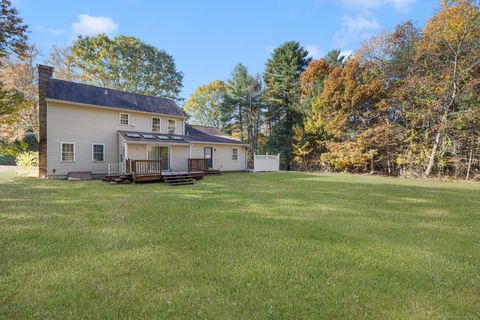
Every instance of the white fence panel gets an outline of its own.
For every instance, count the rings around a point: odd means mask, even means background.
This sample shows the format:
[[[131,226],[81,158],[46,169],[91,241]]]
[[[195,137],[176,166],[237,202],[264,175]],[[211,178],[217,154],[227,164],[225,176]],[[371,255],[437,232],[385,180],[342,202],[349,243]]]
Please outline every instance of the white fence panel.
[[[280,155],[281,154],[275,155],[269,155],[268,153],[265,155],[258,155],[254,154],[254,172],[260,172],[279,171]]]

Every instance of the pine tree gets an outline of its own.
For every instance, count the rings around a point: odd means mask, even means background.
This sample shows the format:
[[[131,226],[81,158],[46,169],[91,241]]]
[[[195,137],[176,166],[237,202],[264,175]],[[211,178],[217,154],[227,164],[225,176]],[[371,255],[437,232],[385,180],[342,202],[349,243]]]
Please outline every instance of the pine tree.
[[[300,101],[302,89],[300,82],[300,75],[306,68],[309,62],[308,53],[298,42],[292,41],[283,44],[274,50],[271,57],[267,62],[264,76],[265,86],[265,101],[267,105],[266,119],[268,128],[268,139],[267,146],[271,152],[280,152],[283,166],[290,171],[293,158],[294,128],[303,122],[303,118]]]

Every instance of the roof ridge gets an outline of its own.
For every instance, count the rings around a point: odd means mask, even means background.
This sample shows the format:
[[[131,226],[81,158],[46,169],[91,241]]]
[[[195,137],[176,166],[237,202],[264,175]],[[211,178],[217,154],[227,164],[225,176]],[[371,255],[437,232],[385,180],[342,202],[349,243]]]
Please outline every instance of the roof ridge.
[[[116,89],[107,87],[103,87],[96,85],[88,84],[80,82],[71,81],[62,79],[54,78],[49,79],[52,80],[64,82],[79,85],[86,86],[94,88],[109,90],[112,90],[118,92],[129,94],[141,95],[141,96],[154,98],[168,100],[173,102],[176,104],[175,100],[174,100],[170,98],[155,96],[140,93]]]

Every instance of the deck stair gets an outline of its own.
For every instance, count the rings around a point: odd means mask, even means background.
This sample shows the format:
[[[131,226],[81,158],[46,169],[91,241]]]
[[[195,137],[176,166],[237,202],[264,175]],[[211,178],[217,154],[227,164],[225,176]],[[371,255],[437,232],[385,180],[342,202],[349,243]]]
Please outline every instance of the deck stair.
[[[164,182],[171,186],[186,185],[190,185],[195,184],[195,179],[189,174],[173,174],[169,175],[164,175],[163,178]]]

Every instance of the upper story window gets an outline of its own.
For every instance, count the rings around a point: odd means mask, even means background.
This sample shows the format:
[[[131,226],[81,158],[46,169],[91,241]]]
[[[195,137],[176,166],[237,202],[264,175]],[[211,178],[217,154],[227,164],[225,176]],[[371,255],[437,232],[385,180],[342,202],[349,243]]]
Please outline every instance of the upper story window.
[[[176,121],[173,119],[168,119],[168,133],[170,134],[174,134],[176,130]]]
[[[105,160],[105,145],[103,144],[96,143],[92,144],[92,161],[97,162],[104,162]]]
[[[232,161],[237,161],[238,159],[238,148],[232,148]]]
[[[61,145],[61,161],[64,162],[74,162],[75,160],[75,145],[74,143],[62,142]]]
[[[120,113],[120,125],[129,125],[130,123],[129,118],[129,114],[125,113]]]
[[[160,123],[161,119],[157,117],[152,117],[152,129],[150,129],[154,132],[160,132]]]

